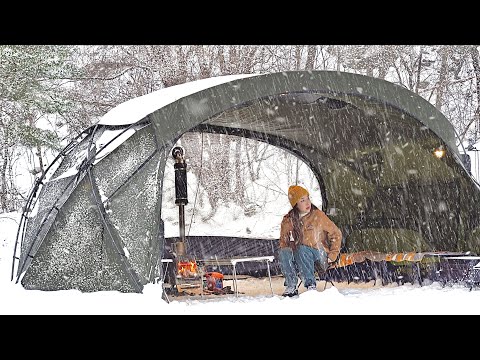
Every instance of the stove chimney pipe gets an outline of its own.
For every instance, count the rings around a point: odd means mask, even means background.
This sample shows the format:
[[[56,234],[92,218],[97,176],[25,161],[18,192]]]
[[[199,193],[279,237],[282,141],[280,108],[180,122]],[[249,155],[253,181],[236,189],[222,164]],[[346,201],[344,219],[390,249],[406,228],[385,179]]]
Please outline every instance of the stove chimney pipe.
[[[175,248],[176,256],[183,256],[186,254],[185,249],[185,218],[184,205],[188,204],[187,189],[187,175],[186,168],[187,166],[184,160],[184,149],[179,146],[175,146],[172,151],[172,155],[175,161],[174,167],[175,177],[175,192],[176,198],[175,202],[179,207],[179,235],[180,241],[175,244]]]

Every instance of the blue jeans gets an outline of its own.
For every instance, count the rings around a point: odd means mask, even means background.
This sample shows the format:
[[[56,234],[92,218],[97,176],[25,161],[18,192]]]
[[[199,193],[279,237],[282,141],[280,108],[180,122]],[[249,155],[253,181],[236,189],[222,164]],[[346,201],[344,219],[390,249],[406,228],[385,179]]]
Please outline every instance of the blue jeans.
[[[279,263],[283,275],[285,279],[285,286],[290,289],[296,289],[298,281],[298,271],[296,263],[295,256],[294,252],[289,248],[280,248],[278,252]]]
[[[315,270],[314,266],[314,262],[319,262],[325,271],[328,267],[328,260],[327,253],[322,249],[317,249],[304,245],[300,245],[295,251],[295,258],[299,268],[303,281],[305,287],[307,288],[310,286],[316,286]]]

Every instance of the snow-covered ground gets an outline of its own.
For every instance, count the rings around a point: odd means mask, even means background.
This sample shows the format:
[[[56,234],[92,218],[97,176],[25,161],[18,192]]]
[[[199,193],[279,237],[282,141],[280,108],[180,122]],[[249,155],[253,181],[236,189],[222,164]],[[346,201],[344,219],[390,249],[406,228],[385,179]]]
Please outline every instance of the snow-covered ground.
[[[426,286],[408,284],[400,286],[367,286],[359,288],[351,287],[328,287],[318,286],[318,291],[303,292],[297,298],[284,298],[277,295],[271,296],[267,284],[265,295],[253,296],[217,296],[212,299],[184,299],[168,303],[162,299],[162,288],[160,284],[150,284],[145,286],[143,294],[127,294],[114,291],[90,293],[82,293],[76,290],[56,291],[49,292],[26,290],[20,285],[10,281],[13,251],[20,213],[8,213],[0,215],[0,314],[159,314],[250,314],[254,315],[277,314],[425,314],[455,314],[476,315],[480,314],[480,289],[469,290],[468,288],[458,285],[444,287],[436,283]]]

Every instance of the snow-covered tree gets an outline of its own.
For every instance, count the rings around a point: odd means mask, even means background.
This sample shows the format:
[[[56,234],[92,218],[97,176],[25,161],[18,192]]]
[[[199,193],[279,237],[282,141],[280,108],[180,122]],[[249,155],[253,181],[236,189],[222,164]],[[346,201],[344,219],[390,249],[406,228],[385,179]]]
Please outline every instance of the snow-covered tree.
[[[56,132],[57,126],[56,122],[70,109],[71,102],[65,95],[64,88],[68,86],[74,68],[71,62],[71,48],[66,46],[17,46],[5,45],[0,47],[0,212],[16,209],[19,194],[15,183],[14,162],[25,150],[35,155],[29,169],[33,174],[44,171],[44,151],[49,150],[59,151],[60,147],[60,139]]]

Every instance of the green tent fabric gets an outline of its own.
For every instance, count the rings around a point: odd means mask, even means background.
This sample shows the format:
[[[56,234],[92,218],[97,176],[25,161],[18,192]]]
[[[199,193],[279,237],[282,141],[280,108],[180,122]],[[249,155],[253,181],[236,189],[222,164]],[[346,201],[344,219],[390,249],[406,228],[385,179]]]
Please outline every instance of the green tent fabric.
[[[454,128],[445,116],[420,96],[387,81],[361,75],[334,71],[294,71],[256,75],[236,75],[205,79],[168,88],[128,101],[111,110],[94,126],[87,129],[61,152],[45,176],[37,182],[31,192],[19,230],[12,269],[16,266],[16,279],[27,289],[55,290],[76,288],[82,291],[115,290],[140,293],[144,285],[162,274],[158,262],[165,246],[161,208],[164,168],[173,145],[185,132],[198,131],[237,135],[269,143],[297,155],[312,169],[321,187],[323,209],[341,228],[344,234],[344,248],[351,252],[368,250],[385,252],[460,251],[480,252],[480,187],[464,168],[456,145]],[[440,159],[433,154],[436,149],[446,150]]]

